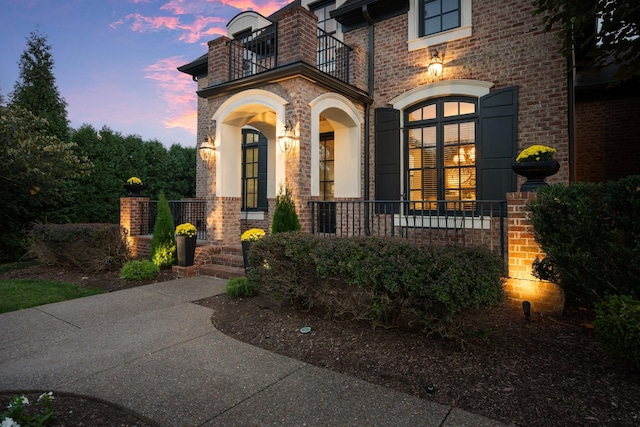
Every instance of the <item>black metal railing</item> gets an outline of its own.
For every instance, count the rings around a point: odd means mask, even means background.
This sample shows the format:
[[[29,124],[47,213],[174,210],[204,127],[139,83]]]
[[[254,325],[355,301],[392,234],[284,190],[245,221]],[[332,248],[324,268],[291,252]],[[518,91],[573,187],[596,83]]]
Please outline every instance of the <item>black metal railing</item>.
[[[229,53],[229,81],[251,76],[255,74],[275,68],[277,65],[277,30],[276,23],[239,37],[236,40],[228,41]]]
[[[408,239],[416,243],[478,245],[500,252],[504,259],[506,235],[505,220],[507,212],[506,201],[340,201],[333,202],[313,201],[309,202],[311,210],[311,232],[318,235],[344,237],[355,236],[388,236]]]
[[[349,83],[349,65],[351,48],[318,27],[317,67],[319,70],[345,82]]]
[[[183,201],[168,201],[175,227],[180,224],[188,222],[194,225],[197,229],[197,240],[206,240],[206,201],[202,200],[187,200]],[[143,204],[141,212],[142,218],[147,220],[141,221],[142,227],[141,234],[152,234],[155,226],[158,207],[158,201],[150,201],[147,203]]]

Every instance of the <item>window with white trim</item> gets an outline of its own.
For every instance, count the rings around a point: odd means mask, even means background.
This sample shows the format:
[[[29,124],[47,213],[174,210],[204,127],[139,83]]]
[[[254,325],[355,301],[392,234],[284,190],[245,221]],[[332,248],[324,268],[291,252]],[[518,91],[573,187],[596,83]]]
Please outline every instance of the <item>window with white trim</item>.
[[[472,36],[472,0],[410,0],[408,18],[408,50],[412,51]]]

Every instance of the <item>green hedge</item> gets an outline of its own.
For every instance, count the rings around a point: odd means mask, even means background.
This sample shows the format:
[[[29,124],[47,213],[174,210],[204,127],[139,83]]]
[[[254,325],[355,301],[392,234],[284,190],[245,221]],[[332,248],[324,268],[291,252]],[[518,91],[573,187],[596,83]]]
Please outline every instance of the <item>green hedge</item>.
[[[159,274],[160,270],[158,266],[150,260],[134,260],[126,263],[122,268],[120,272],[121,279],[122,278],[129,281],[139,281],[153,278]]]
[[[535,236],[547,257],[534,265],[534,270],[540,278],[554,281],[568,292],[585,301],[596,302],[611,294],[623,294],[640,298],[640,289],[638,279],[640,275],[640,182],[640,176],[632,176],[615,182],[597,183],[582,183],[569,186],[558,184],[539,189],[537,199],[529,205]]]
[[[321,238],[299,233],[282,233],[268,236],[255,243],[249,257],[250,264],[249,279],[259,282],[261,292],[292,303],[299,308],[322,307],[334,316],[366,319],[383,326],[395,326],[402,316],[420,320],[428,330],[445,331],[455,314],[467,308],[500,302],[502,298],[503,259],[483,248],[417,246],[401,239],[373,237],[359,238]]]
[[[603,302],[598,304],[596,312],[597,316],[594,326],[597,333],[600,339],[614,356],[628,360],[633,370],[640,371],[640,300],[627,296],[610,296]]]

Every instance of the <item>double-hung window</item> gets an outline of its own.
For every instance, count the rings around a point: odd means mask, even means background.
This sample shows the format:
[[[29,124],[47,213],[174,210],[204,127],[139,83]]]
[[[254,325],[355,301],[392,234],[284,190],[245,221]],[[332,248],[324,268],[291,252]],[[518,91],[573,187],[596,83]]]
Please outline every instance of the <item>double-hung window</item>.
[[[461,23],[461,13],[460,0],[421,0],[420,36],[426,36],[438,33],[460,27]]]
[[[476,157],[477,99],[471,98],[451,97],[432,100],[405,111],[406,182],[405,186],[413,209],[430,209],[430,203],[437,200],[456,201],[476,201]],[[458,203],[451,203],[451,207],[461,205]]]

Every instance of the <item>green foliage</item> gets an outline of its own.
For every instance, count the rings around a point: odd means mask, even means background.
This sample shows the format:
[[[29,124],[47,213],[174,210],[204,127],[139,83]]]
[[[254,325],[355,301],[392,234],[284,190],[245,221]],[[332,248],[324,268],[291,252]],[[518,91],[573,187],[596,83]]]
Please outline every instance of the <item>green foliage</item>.
[[[93,272],[120,268],[129,258],[129,251],[124,230],[119,225],[111,224],[45,224],[34,226],[30,234],[31,245],[28,252],[30,256],[45,264],[77,267],[83,270]]]
[[[24,395],[18,396],[14,396],[4,412],[0,413],[0,419],[2,422],[2,426],[5,426],[5,420],[11,419],[14,423],[7,422],[9,426],[26,426],[42,427],[48,425],[52,421],[55,416],[52,402],[53,398],[53,392],[50,392],[41,394],[36,403],[39,408],[34,410],[30,407],[31,403]]]
[[[120,277],[129,281],[138,281],[152,278],[159,274],[160,270],[158,266],[153,262],[149,260],[134,260],[126,263],[122,268],[120,272]]]
[[[621,80],[625,80],[640,76],[640,39],[639,35],[640,23],[640,5],[636,2],[618,1],[582,0],[536,0],[534,4],[536,9],[535,14],[542,14],[545,31],[555,31],[559,28],[558,35],[562,43],[562,53],[567,57],[578,51],[578,57],[583,57],[583,62],[576,65],[586,68],[603,68],[615,63],[618,67],[616,77]],[[600,31],[596,32],[596,17],[600,17]]]
[[[47,280],[15,279],[9,279],[5,280],[0,280],[0,313],[18,310],[37,306],[57,302],[103,293],[102,289],[90,288],[85,288],[79,285],[55,282]]]
[[[19,62],[20,73],[19,81],[15,83],[10,102],[10,106],[19,106],[26,109],[38,117],[46,120],[47,134],[56,137],[63,142],[69,142],[69,131],[66,107],[66,103],[59,93],[55,83],[55,77],[53,73],[54,63],[51,48],[47,41],[47,36],[32,31],[27,39],[27,48],[23,53]]]
[[[594,326],[599,337],[613,355],[627,359],[634,370],[640,371],[640,300],[627,296],[611,296],[606,298],[605,301],[598,305],[596,310],[597,316]]]
[[[3,201],[3,207],[0,211],[0,222],[3,226],[3,231],[0,235],[0,261],[15,260],[26,251],[25,230],[34,222],[67,222],[70,218],[73,202],[74,180],[89,173],[91,165],[88,159],[76,155],[74,143],[60,141],[57,137],[49,135],[46,121],[34,115],[22,107],[0,108],[0,162],[2,166],[0,173],[0,197]]]
[[[259,281],[261,292],[292,303],[301,308],[322,306],[332,315],[371,320],[375,324],[394,326],[402,316],[410,316],[422,322],[427,329],[452,336],[453,315],[467,308],[496,303],[502,300],[502,287],[503,261],[499,256],[481,248],[416,246],[400,239],[374,237],[329,239],[298,233],[281,233],[270,235],[253,244],[250,256],[249,280]]]
[[[175,237],[175,229],[172,214],[167,200],[163,192],[161,191],[158,202],[158,209],[151,246],[150,255],[150,259],[159,267],[169,267],[176,263],[177,257],[177,247]]]
[[[622,294],[640,298],[638,282],[640,275],[640,219],[637,214],[640,210],[640,176],[631,176],[618,181],[594,184],[584,183],[567,186],[558,184],[540,189],[536,200],[529,205],[535,237],[548,257],[534,264],[534,272],[541,278],[554,280],[566,291],[586,302],[596,302],[611,294]]]
[[[300,231],[301,228],[294,201],[292,197],[291,191],[288,187],[284,188],[281,187],[279,193],[276,197],[276,205],[272,220],[271,229],[272,234],[283,232]]]
[[[229,279],[225,287],[225,291],[229,296],[234,298],[251,297],[258,295],[259,291],[259,284],[254,281],[250,281],[245,277],[237,277]]]

